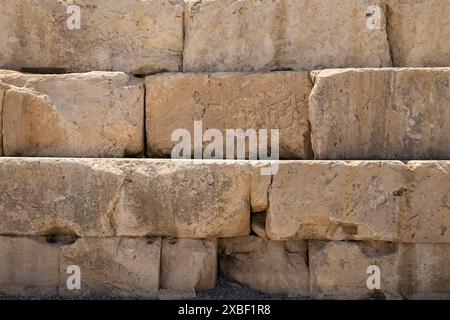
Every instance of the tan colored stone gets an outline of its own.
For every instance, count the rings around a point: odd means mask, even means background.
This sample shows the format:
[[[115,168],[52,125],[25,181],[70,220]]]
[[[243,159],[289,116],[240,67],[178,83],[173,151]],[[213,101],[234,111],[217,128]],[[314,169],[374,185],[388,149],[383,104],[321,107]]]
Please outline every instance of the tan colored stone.
[[[267,177],[259,175],[261,165],[254,161],[252,169],[252,185],[260,184],[266,188],[251,188],[251,199],[259,204],[267,203],[265,207],[261,206],[261,211],[267,211],[265,227],[267,236],[274,240],[311,239],[345,240],[369,240],[415,242],[450,242],[450,181],[449,177],[450,161],[411,161],[406,164],[399,161],[315,161],[280,161],[278,173],[272,177],[272,182],[268,184]]]
[[[450,298],[450,274],[447,267],[450,262],[450,248],[448,244],[400,244],[381,242],[337,242],[309,241],[309,265],[311,284],[311,296],[320,299],[359,299],[376,298],[380,299],[419,298]],[[380,290],[367,289],[367,279],[372,275],[366,271],[371,264],[379,267],[381,276]]]
[[[59,294],[64,297],[85,297],[92,298],[96,297],[119,298],[154,298],[158,295],[160,268],[161,238],[146,239],[142,238],[86,238],[78,239],[74,244],[61,247],[60,264],[60,271],[61,277],[60,281]],[[66,274],[67,268],[72,265],[79,266],[81,273],[81,290],[68,290],[66,283],[70,274]]]
[[[450,159],[450,68],[426,68],[400,69],[352,69],[328,70],[314,73],[315,83],[310,99],[309,110],[312,131],[311,139],[316,159],[429,159],[442,160]]]
[[[408,242],[450,242],[450,161],[411,161],[407,163],[411,172],[411,176],[408,187],[408,206],[409,210],[403,210],[401,220],[401,240]]]
[[[258,213],[253,213],[251,219],[251,226],[253,233],[262,238],[267,238],[265,227],[266,215],[263,211]]]
[[[282,161],[277,174],[273,176],[273,180],[269,188],[259,196],[251,194],[251,198],[261,198],[268,193],[268,202],[266,224],[266,232],[269,238],[275,240],[306,239],[330,239],[334,240],[349,239],[355,240],[372,239],[391,241],[397,239],[398,212],[405,207],[405,197],[395,195],[406,188],[406,168],[401,162],[359,161]],[[251,183],[259,183],[254,174],[255,179]],[[256,165],[252,170],[260,170]]]
[[[176,291],[192,289],[199,290],[209,290],[215,287],[217,279],[217,242],[215,239],[209,240],[185,239],[163,239],[162,243],[161,264],[161,288]]]
[[[390,40],[393,61],[395,66],[440,67],[450,67],[450,21],[448,17],[450,16],[450,1],[446,0],[383,0],[388,4],[389,10],[388,18],[389,22],[387,28]]]
[[[290,68],[294,70],[309,70],[334,67],[385,67],[391,65],[386,29],[385,6],[380,6],[380,22],[379,29],[368,29],[367,24],[367,16],[368,8],[375,3],[368,0],[320,0],[316,1],[302,0],[259,1],[245,0],[241,1],[227,0],[198,1],[193,0],[186,0],[185,25],[185,43],[183,63],[184,71],[242,71],[269,70]]]
[[[45,235],[58,233],[73,234],[80,236],[112,236],[114,232],[107,215],[112,209],[114,198],[121,181],[120,172],[115,173],[97,167],[103,162],[99,160],[51,159],[39,158],[0,158],[0,165],[0,227],[0,234],[33,236],[34,235]],[[111,160],[104,160],[111,164]]]
[[[125,183],[123,201],[119,200],[115,217],[118,235],[151,235],[168,236],[184,238],[201,238],[228,237],[246,235],[250,234],[250,168],[245,162],[172,160],[155,160],[151,166],[146,160],[139,166],[134,167],[127,177],[134,183]]]
[[[172,132],[178,129],[186,129],[191,133],[192,146],[194,142],[194,121],[202,121],[203,133],[208,129],[219,129],[223,135],[224,149],[226,145],[226,129],[253,129],[257,131],[261,129],[267,129],[269,138],[271,137],[270,129],[279,129],[280,142],[279,147],[281,158],[309,159],[313,157],[309,139],[309,125],[307,111],[307,103],[312,85],[307,72],[273,72],[252,74],[242,73],[196,74],[162,74],[146,78],[147,97],[146,102],[147,145],[149,156],[170,156],[173,148],[179,141],[171,141]],[[204,138],[204,147],[211,143]],[[226,156],[225,149],[222,158]],[[269,141],[265,144],[271,145]]]
[[[13,235],[33,235],[61,233],[92,237],[101,236],[162,236],[195,238],[226,237],[248,235],[250,231],[250,166],[245,162],[174,160],[135,159],[131,160],[115,159],[66,159],[32,158],[2,158],[0,164],[0,234]]]
[[[251,204],[252,212],[265,212],[269,206],[268,199],[268,193],[270,190],[271,184],[273,179],[272,175],[262,175],[262,169],[266,167],[266,164],[261,163],[261,161],[251,161],[252,168],[251,173]]]
[[[24,297],[28,298],[33,297],[39,297],[43,298],[57,295],[59,279],[59,251],[58,246],[52,245],[46,242],[45,238],[4,237],[0,237],[0,295],[15,297]]]
[[[97,70],[130,72],[136,74],[146,74],[163,71],[178,71],[181,65],[183,45],[183,5],[181,1],[151,0],[144,1],[138,0],[87,0],[65,1],[43,0],[2,0],[0,27],[2,31],[0,35],[0,67],[17,70],[37,70],[51,72],[83,72]],[[80,8],[80,28],[70,30],[66,22],[71,20],[72,13],[68,13],[68,8],[74,4]]]
[[[3,110],[4,154],[8,156],[52,156],[75,157],[122,157],[133,154],[142,154],[144,147],[144,89],[142,80],[117,72],[93,72],[82,74],[54,75],[34,75],[0,70],[0,79],[9,85],[5,94]]]
[[[253,236],[246,237],[220,239],[220,266],[221,274],[227,279],[245,284],[260,292],[271,293],[280,293],[292,295],[309,295],[309,283],[307,262],[307,247],[306,242],[300,241],[292,241],[282,242],[267,240]]]

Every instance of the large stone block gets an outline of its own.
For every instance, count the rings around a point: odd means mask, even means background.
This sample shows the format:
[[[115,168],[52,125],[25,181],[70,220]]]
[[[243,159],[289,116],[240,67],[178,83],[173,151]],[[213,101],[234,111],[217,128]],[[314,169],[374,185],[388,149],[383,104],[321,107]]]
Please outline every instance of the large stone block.
[[[279,149],[281,158],[307,159],[313,157],[309,138],[310,132],[307,112],[308,108],[307,104],[312,85],[307,72],[274,72],[249,74],[243,73],[193,74],[165,74],[147,77],[146,82],[147,97],[146,102],[146,118],[148,153],[152,156],[170,156],[173,148],[179,141],[171,141],[172,133],[177,129],[187,129],[191,135],[191,144],[194,144],[194,121],[202,121],[203,130],[201,134],[208,129],[219,129],[223,136],[225,150],[226,129],[253,129],[257,131],[261,129],[267,129],[269,139],[267,143],[270,147],[271,129],[279,129]],[[211,142],[204,138],[204,147]],[[227,154],[224,149],[223,158]]]
[[[261,1],[249,0],[240,1],[228,0],[218,0],[206,1],[186,0],[185,25],[185,43],[183,63],[184,71],[245,71],[281,69],[306,70],[335,67],[384,67],[391,66],[391,61],[386,31],[385,5],[381,5],[373,9],[374,3],[368,0],[319,0],[315,1],[303,0],[265,0]]]
[[[77,240],[74,244],[61,247],[59,268],[61,276],[59,290],[59,295],[64,297],[101,298],[157,298],[159,286],[161,242],[160,238],[86,238]],[[69,266],[79,266],[81,283],[81,289],[68,290],[67,279],[71,274],[66,274]]]
[[[166,238],[162,240],[161,263],[161,280],[160,287],[165,290],[175,291],[182,291],[190,289],[201,290],[205,290],[214,289],[217,278],[217,241],[214,239],[209,240],[195,239],[184,239]]]
[[[449,244],[406,244],[375,242],[335,242],[309,241],[309,265],[311,284],[311,294],[314,298],[351,299],[360,299],[375,298],[380,299],[423,298],[450,298],[450,274],[448,266],[450,262],[450,249]],[[378,266],[380,273],[380,289],[369,289],[366,284],[373,271],[368,272],[368,266]]]
[[[402,241],[411,242],[450,242],[450,161],[410,161],[407,166],[411,172],[407,187],[404,192],[407,198],[407,207],[401,212],[400,225],[400,237]]]
[[[248,235],[250,231],[250,167],[246,162],[171,160],[162,160],[78,159],[19,158],[2,158],[0,162],[0,234],[19,235],[75,234],[79,236],[161,236],[194,238],[225,237]]]
[[[93,72],[82,74],[52,75],[34,75],[0,70],[0,79],[7,85],[3,105],[3,139],[4,155],[9,156],[51,156],[74,157],[122,157],[132,154],[142,154],[144,149],[144,85],[142,80],[117,72]]]
[[[446,0],[384,0],[388,5],[388,26],[387,31],[390,39],[392,58],[395,66],[440,67],[445,67],[450,66],[450,21],[448,17],[450,16],[450,1]]]
[[[450,208],[449,161],[412,161],[407,164],[397,161],[282,161],[279,165],[279,171],[272,179],[259,175],[260,165],[255,162],[252,168],[251,184],[261,186],[257,188],[251,187],[252,211],[267,211],[265,227],[267,236],[274,240],[309,239],[350,240],[372,240],[418,242],[450,242]]]
[[[136,74],[146,74],[163,71],[178,71],[181,65],[183,46],[183,5],[182,1],[151,0],[147,1],[135,0],[83,0],[67,1],[45,0],[2,0],[0,26],[1,31],[0,38],[0,67],[17,70],[35,70],[49,72],[83,72],[97,70],[130,72]],[[79,16],[79,25],[76,24]]]
[[[261,292],[270,293],[280,293],[297,296],[309,294],[309,282],[307,260],[307,246],[305,241],[288,241],[284,242],[267,240],[256,236],[221,239],[219,243],[220,263],[220,270],[222,275],[227,279],[245,284]]]
[[[256,174],[252,174],[252,184],[264,183],[267,187],[259,190],[260,196],[252,194],[251,198],[260,199],[267,197],[266,233],[269,238],[275,240],[306,239],[374,239],[391,241],[397,238],[397,223],[398,213],[405,205],[405,197],[395,196],[401,191],[406,189],[405,168],[401,162],[319,161],[284,161],[280,163],[278,172],[268,184],[267,178]],[[259,166],[254,166],[253,170],[259,171]]]
[[[426,68],[400,69],[345,69],[314,72],[315,84],[310,97],[309,112],[311,124],[311,140],[316,159],[423,159],[446,160],[450,158],[450,68]]]
[[[0,237],[0,295],[6,296],[27,298],[34,297],[48,298],[57,295],[59,282],[59,250],[58,246],[52,245],[47,242],[45,238],[6,237]]]

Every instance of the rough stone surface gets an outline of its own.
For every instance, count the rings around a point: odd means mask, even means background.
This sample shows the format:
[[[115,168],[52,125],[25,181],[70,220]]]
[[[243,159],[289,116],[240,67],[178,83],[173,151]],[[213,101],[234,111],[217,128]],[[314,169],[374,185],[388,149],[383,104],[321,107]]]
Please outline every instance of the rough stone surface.
[[[411,298],[450,298],[450,275],[448,267],[450,260],[450,249],[448,244],[405,244],[378,242],[337,242],[309,241],[309,264],[311,287],[311,295],[315,298],[321,299],[325,298],[340,299],[388,299]],[[373,264],[380,268],[381,275],[380,290],[368,290],[367,281],[371,274],[367,272],[367,268]]]
[[[251,223],[252,232],[258,236],[259,237],[263,238],[267,238],[265,227],[266,215],[263,211],[258,213],[254,213],[252,214]]]
[[[51,156],[74,157],[121,157],[144,153],[144,86],[142,80],[117,72],[91,72],[83,74],[51,75],[36,75],[7,71],[0,71],[0,80],[8,84],[3,105],[3,127],[4,155],[9,156]]]
[[[263,193],[259,195],[252,194],[251,198],[262,199],[265,194],[268,198],[267,203],[266,233],[270,239],[277,240],[304,239],[328,239],[333,240],[350,239],[354,240],[369,239],[374,239],[391,241],[398,238],[397,231],[397,224],[398,212],[405,207],[405,197],[398,195],[401,191],[406,189],[405,166],[399,161],[388,162],[372,161],[282,161],[279,170],[266,190],[260,189]],[[257,179],[258,175],[254,174],[252,183],[260,183]],[[256,165],[252,170],[260,170]]]
[[[161,240],[157,238],[148,239],[144,238],[87,238],[78,240],[74,244],[61,247],[60,264],[60,271],[61,277],[60,281],[59,294],[64,297],[76,297],[141,298],[151,298],[157,296],[159,287]],[[77,265],[81,271],[81,290],[68,290],[66,285],[67,279],[70,275],[66,275],[66,270],[69,265]]]
[[[217,241],[214,239],[207,240],[187,239],[163,239],[162,243],[161,264],[161,288],[177,292],[176,291],[192,289],[199,290],[207,290],[212,289],[216,286],[218,268],[217,267]]]
[[[245,284],[258,291],[269,293],[283,293],[291,295],[309,295],[309,283],[307,261],[307,247],[306,242],[300,241],[292,241],[282,242],[267,240],[253,236],[235,238],[221,239],[219,243],[220,263],[220,270],[222,275],[229,280]]]
[[[0,295],[28,298],[33,297],[47,297],[57,295],[59,280],[59,248],[46,242],[45,238],[35,238],[35,239],[19,237],[0,237]]]
[[[412,173],[409,178],[407,188],[405,191],[408,199],[406,208],[402,212],[400,228],[401,232],[401,240],[408,242],[450,242],[450,161],[409,161],[408,166]]]
[[[387,29],[390,41],[393,61],[395,66],[440,67],[446,67],[450,66],[450,27],[450,1],[446,0],[384,0],[388,4],[389,12],[388,17],[389,21]]]
[[[100,236],[162,236],[200,238],[241,236],[250,234],[250,166],[242,161],[229,162],[225,161],[160,160],[80,159],[18,158],[2,158],[0,164],[0,234],[13,235],[32,235],[60,233],[91,237]]]
[[[413,242],[450,242],[449,232],[450,228],[450,194],[450,161],[411,161],[406,164],[398,161],[284,161],[280,162],[279,172],[269,181],[266,176],[259,175],[260,165],[255,162],[252,168],[252,185],[262,185],[251,189],[252,208],[257,206],[262,212],[266,211],[265,232],[270,239],[277,240],[303,239],[356,240],[375,240]]]
[[[308,108],[307,104],[312,84],[307,72],[274,72],[264,73],[171,74],[165,74],[153,76],[146,78],[147,97],[146,102],[147,145],[149,156],[170,156],[173,148],[179,141],[171,141],[172,132],[177,129],[182,128],[189,130],[193,145],[194,137],[194,121],[202,121],[203,132],[209,129],[219,129],[226,140],[225,129],[267,129],[270,140],[270,129],[278,129],[280,138],[280,158],[308,159],[313,157],[309,139],[309,125],[307,112]],[[210,141],[204,141],[204,146],[208,145]],[[224,150],[223,156],[227,155]]]
[[[247,0],[240,1],[228,0],[199,1],[186,0],[185,18],[185,43],[183,63],[184,71],[244,71],[281,69],[306,70],[335,67],[382,67],[391,66],[386,30],[385,5],[380,5],[380,28],[368,29],[368,8],[375,3],[368,0],[320,0],[316,1],[302,0],[265,0],[261,1]]]
[[[52,72],[84,72],[93,70],[130,72],[136,74],[146,74],[168,70],[177,72],[181,66],[183,43],[183,5],[181,1],[151,0],[147,1],[135,0],[84,0],[66,1],[44,0],[2,0],[0,27],[0,46],[3,48],[0,53],[0,67],[17,70],[38,70]],[[67,25],[67,21],[72,21],[72,14],[67,12],[73,4],[80,8],[80,28],[70,30]]]
[[[316,159],[421,159],[446,160],[450,158],[450,68],[423,68],[405,69],[353,69],[327,70],[313,73],[315,84],[310,99],[309,110],[312,132],[311,139]]]
[[[252,168],[251,173],[251,204],[252,212],[265,212],[269,206],[268,199],[268,193],[274,176],[268,175],[262,175],[262,170],[266,165],[261,163],[260,161],[251,161]]]

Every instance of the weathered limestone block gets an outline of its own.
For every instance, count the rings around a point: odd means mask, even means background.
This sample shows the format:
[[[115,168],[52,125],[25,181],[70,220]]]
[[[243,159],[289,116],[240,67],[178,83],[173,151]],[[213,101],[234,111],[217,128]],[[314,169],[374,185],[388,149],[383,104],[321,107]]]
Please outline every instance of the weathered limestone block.
[[[119,200],[117,208],[116,219],[117,231],[119,235],[135,234],[143,236],[148,234],[153,235],[178,237],[183,238],[202,238],[225,237],[248,235],[250,231],[250,167],[245,161],[227,161],[155,160],[150,166],[147,159],[133,169],[127,177],[132,183],[125,182],[123,203]]]
[[[311,284],[311,294],[314,298],[351,299],[384,298],[388,299],[411,298],[450,298],[450,272],[448,266],[450,262],[450,249],[449,244],[404,244],[381,242],[337,242],[309,241],[309,265]],[[381,277],[380,289],[368,289],[367,281],[373,272],[368,273],[368,267],[374,265],[379,267]]]
[[[245,162],[173,160],[69,159],[31,158],[2,158],[0,164],[0,234],[17,235],[43,235],[59,233],[93,237],[102,236],[161,236],[194,238],[227,237],[248,235],[250,231],[250,166]]]
[[[185,43],[183,63],[184,71],[245,71],[281,69],[308,70],[335,67],[382,67],[391,66],[391,61],[386,31],[385,5],[380,5],[377,9],[379,19],[376,24],[371,24],[374,18],[366,15],[371,12],[370,8],[374,3],[368,0],[320,0],[316,1],[302,0],[265,0],[261,1],[247,0],[240,1],[228,0],[218,0],[206,1],[186,0],[185,25]]]
[[[103,163],[99,160],[94,161],[66,159],[22,158],[1,158],[0,163],[0,224],[0,234],[29,236],[55,234],[75,234],[79,236],[113,236],[113,230],[107,212],[112,210],[114,198],[121,180],[120,171],[115,174],[97,167]],[[107,161],[113,168],[113,162]]]
[[[259,195],[251,194],[251,199],[261,199],[266,195],[268,204],[266,222],[266,233],[269,238],[275,240],[306,239],[330,239],[334,240],[349,239],[374,239],[391,241],[397,238],[398,212],[405,207],[405,197],[398,195],[401,191],[406,189],[405,167],[401,162],[359,161],[281,161],[277,175],[273,176],[272,183]],[[265,183],[266,177],[252,173],[252,184]],[[259,166],[254,166],[252,171],[259,170]]]
[[[38,70],[48,72],[83,72],[96,70],[129,72],[135,74],[146,74],[163,71],[178,71],[181,65],[183,46],[183,5],[182,1],[150,0],[146,1],[136,0],[83,0],[67,1],[45,0],[2,0],[0,26],[1,31],[0,38],[0,67],[17,70]],[[79,8],[79,25],[77,25],[77,9],[73,10],[74,5]]]
[[[257,131],[261,129],[267,129],[268,139],[267,144],[270,150],[271,129],[279,129],[279,149],[281,158],[309,159],[313,157],[309,140],[308,99],[312,86],[311,81],[307,72],[274,72],[272,73],[254,73],[182,74],[162,74],[146,78],[147,97],[146,102],[146,117],[148,153],[152,156],[170,156],[173,148],[179,141],[171,141],[172,133],[177,129],[187,129],[191,135],[191,144],[194,145],[194,121],[202,121],[202,134],[208,129],[219,129],[223,136],[225,150],[226,143],[226,129],[253,129]],[[212,142],[204,138],[204,147]],[[224,149],[223,158],[227,154]]]
[[[267,240],[254,236],[247,237],[242,237],[223,239],[219,240],[220,268],[221,274],[227,279],[245,284],[261,292],[270,293],[282,293],[292,295],[309,295],[309,282],[307,262],[307,246],[305,241],[289,241],[283,242]]]
[[[408,167],[412,173],[406,191],[408,199],[408,210],[403,210],[400,221],[401,241],[412,242],[450,242],[450,161],[409,161]]]
[[[91,72],[83,74],[51,75],[34,75],[0,70],[0,80],[7,84],[3,107],[3,133],[4,155],[9,156],[51,156],[74,157],[122,157],[132,154],[142,154],[144,149],[144,88],[143,81],[120,72]]]
[[[389,10],[388,19],[389,21],[387,30],[389,35],[393,62],[395,66],[440,67],[450,67],[450,21],[448,17],[450,16],[450,1],[446,0],[384,0],[388,5]]]
[[[161,279],[160,288],[174,291],[178,291],[191,289],[200,290],[207,290],[215,288],[217,277],[217,241],[214,239],[209,240],[193,239],[170,239],[165,238],[162,242],[161,263]]]
[[[64,297],[85,297],[91,298],[95,297],[120,298],[154,298],[158,295],[160,268],[161,238],[86,238],[77,240],[74,244],[61,247],[60,258],[60,272],[61,276],[59,290],[59,294]],[[66,273],[68,267],[74,265],[79,266],[81,274],[81,289],[69,290],[67,286],[67,278],[71,275]]]
[[[42,298],[54,296],[58,293],[59,275],[59,248],[46,242],[45,238],[4,237],[0,237],[0,295],[15,297],[23,297],[27,298],[34,297],[40,297]]]
[[[425,159],[445,160],[450,159],[450,68],[426,68],[405,69],[351,69],[327,70],[313,73],[315,84],[310,97],[309,110],[312,146],[317,159]]]
[[[265,230],[268,237],[273,240],[311,239],[348,240],[372,240],[414,242],[450,242],[450,161],[411,161],[406,164],[399,161],[316,161],[280,161],[278,173],[270,179],[260,175],[260,163],[253,162],[251,177],[251,184],[261,187],[251,189],[251,198],[253,211],[257,208],[262,212],[266,212]]]

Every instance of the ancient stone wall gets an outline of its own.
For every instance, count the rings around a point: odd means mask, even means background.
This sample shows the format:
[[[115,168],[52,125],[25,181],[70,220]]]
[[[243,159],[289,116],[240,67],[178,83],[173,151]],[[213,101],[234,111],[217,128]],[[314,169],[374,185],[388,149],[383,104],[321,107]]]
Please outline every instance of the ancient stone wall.
[[[367,299],[450,298],[450,33],[450,1],[446,0],[250,0],[72,0],[3,0],[0,9],[0,251],[0,296],[36,298],[195,298],[197,293],[215,288],[220,277],[263,292],[300,298]]]

